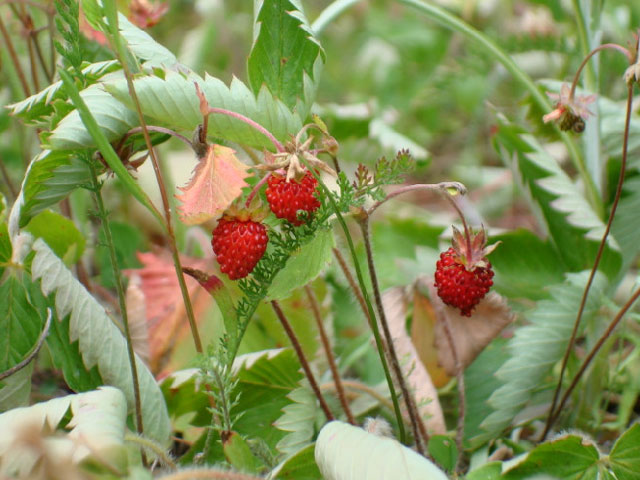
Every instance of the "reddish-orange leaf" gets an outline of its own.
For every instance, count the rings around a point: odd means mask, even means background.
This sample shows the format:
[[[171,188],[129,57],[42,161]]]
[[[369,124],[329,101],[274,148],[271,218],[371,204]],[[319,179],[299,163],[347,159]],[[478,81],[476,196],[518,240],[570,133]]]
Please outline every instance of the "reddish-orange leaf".
[[[242,192],[242,188],[246,186],[245,178],[249,176],[247,172],[248,166],[239,161],[235,155],[235,151],[227,147],[213,144],[208,146],[207,152],[200,160],[194,171],[194,175],[186,187],[179,187],[184,193],[175,197],[183,203],[178,208],[181,220],[186,224],[190,225],[199,224],[222,214]]]

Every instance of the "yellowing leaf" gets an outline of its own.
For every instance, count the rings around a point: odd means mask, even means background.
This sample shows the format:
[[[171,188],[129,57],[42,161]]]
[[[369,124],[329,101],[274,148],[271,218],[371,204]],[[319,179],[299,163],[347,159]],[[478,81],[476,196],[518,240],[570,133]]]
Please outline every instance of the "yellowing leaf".
[[[179,187],[184,193],[175,197],[183,203],[178,208],[180,218],[185,224],[193,225],[202,223],[219,215],[227,209],[231,204],[242,192],[242,188],[246,186],[245,178],[249,176],[247,172],[248,166],[239,161],[235,155],[235,151],[227,147],[213,144],[208,146],[207,152],[200,160],[194,171],[194,175],[186,187]]]

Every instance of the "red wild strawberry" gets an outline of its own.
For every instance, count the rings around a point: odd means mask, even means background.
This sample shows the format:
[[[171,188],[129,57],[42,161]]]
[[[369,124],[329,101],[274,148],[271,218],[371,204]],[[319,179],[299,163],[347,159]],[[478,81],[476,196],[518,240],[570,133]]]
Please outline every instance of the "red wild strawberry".
[[[297,227],[304,222],[297,217],[298,210],[302,210],[312,214],[321,204],[315,196],[316,189],[318,182],[308,169],[300,180],[292,179],[288,182],[285,177],[276,173],[272,173],[267,180],[268,186],[265,193],[272,212],[279,218],[285,219]]]
[[[464,236],[454,227],[453,246],[445,252],[441,253],[440,258],[436,265],[435,280],[438,295],[445,304],[460,309],[460,315],[470,317],[474,308],[488,292],[493,283],[492,279],[494,275],[490,263],[486,257],[497,245],[485,248],[486,238],[484,230],[474,235]]]
[[[266,228],[262,223],[251,220],[247,214],[238,216],[224,215],[213,231],[211,243],[222,272],[227,274],[231,280],[235,280],[246,277],[251,272],[262,257],[267,247],[268,239]]]

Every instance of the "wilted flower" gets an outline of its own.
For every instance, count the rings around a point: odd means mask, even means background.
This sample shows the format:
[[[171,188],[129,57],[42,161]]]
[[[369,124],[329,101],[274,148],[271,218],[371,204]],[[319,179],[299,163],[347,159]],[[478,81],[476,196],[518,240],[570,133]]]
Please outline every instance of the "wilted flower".
[[[558,123],[561,130],[566,131],[571,129],[577,133],[584,131],[586,118],[593,114],[588,108],[589,104],[595,101],[597,95],[579,96],[572,96],[569,85],[563,84],[559,94],[547,92],[548,96],[553,100],[556,100],[555,109],[549,113],[543,116],[543,121],[546,123],[553,121]]]

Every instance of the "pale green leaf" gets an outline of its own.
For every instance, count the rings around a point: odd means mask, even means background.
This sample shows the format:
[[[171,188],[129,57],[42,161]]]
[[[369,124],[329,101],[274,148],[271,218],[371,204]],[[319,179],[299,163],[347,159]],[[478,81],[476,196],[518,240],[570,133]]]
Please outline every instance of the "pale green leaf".
[[[248,75],[253,92],[260,92],[265,85],[275,98],[282,100],[291,110],[295,109],[302,119],[307,117],[314,99],[321,67],[324,62],[324,51],[310,28],[303,11],[301,3],[297,0],[254,0],[254,41],[248,61]]]
[[[16,373],[5,379],[0,384],[0,412],[6,411],[16,407],[22,406],[28,403],[31,392],[31,379],[35,363],[31,363]]]
[[[65,152],[44,150],[33,159],[25,175],[20,195],[16,203],[17,209],[12,215],[18,215],[18,224],[21,228],[27,225],[32,218],[40,212],[49,207],[56,204],[77,188],[90,183],[91,179],[88,165],[75,155]]]
[[[511,357],[494,374],[503,384],[495,391],[487,401],[494,411],[480,424],[481,428],[493,433],[501,431],[529,401],[534,391],[539,388],[544,378],[562,357],[571,333],[582,295],[589,273],[568,274],[565,283],[549,287],[551,298],[540,301],[534,309],[525,314],[528,324],[517,329],[507,345]],[[600,274],[595,277],[583,316],[583,325],[597,310],[600,305],[606,282],[605,278]]]
[[[276,448],[282,453],[286,455],[291,455],[297,452],[310,443],[313,437],[314,431],[314,426],[318,416],[318,411],[315,397],[309,387],[299,387],[286,396],[292,403],[282,408],[283,414],[274,424],[275,427],[289,433],[277,443]]]
[[[177,64],[178,61],[173,53],[165,47],[154,40],[148,33],[134,25],[123,14],[118,14],[118,24],[121,36],[125,39],[130,50],[136,57],[146,61],[144,66],[158,66],[171,67]]]
[[[70,341],[79,340],[79,349],[85,365],[89,369],[96,365],[105,384],[116,386],[124,392],[130,411],[133,411],[134,401],[131,370],[129,365],[125,338],[105,312],[104,308],[91,296],[41,238],[34,242],[33,247],[36,253],[32,265],[32,274],[35,279],[41,279],[42,290],[45,296],[55,292],[55,302],[58,319],[71,314],[69,327]],[[136,364],[138,372],[145,434],[163,445],[168,441],[170,430],[170,423],[164,398],[153,376],[144,363],[136,355]]]
[[[61,88],[64,83],[60,80],[53,83],[41,91],[19,102],[7,106],[11,111],[12,115],[19,116],[24,122],[28,124],[42,120],[46,116],[52,114],[53,110],[50,104],[53,100],[66,98]],[[90,80],[96,80],[108,73],[120,68],[118,60],[108,60],[90,64],[82,69],[83,74]]]
[[[441,470],[428,460],[411,449],[400,444],[397,440],[369,433],[362,429],[339,421],[332,421],[323,427],[316,442],[315,453],[316,461],[325,480],[447,480],[447,476]]]
[[[128,131],[138,125],[138,118],[137,114],[105,91],[101,85],[93,85],[79,92],[82,98],[109,142],[119,139]],[[96,146],[95,141],[86,128],[77,109],[73,110],[61,120],[46,141],[46,147],[55,150],[67,150],[88,148]]]
[[[211,107],[226,109],[243,115],[255,121],[268,130],[281,141],[287,140],[289,134],[294,134],[303,126],[299,116],[292,113],[281,101],[277,100],[264,88],[259,92],[257,97],[238,79],[234,77],[229,87],[217,78],[206,75],[204,79],[194,73],[178,73],[167,69],[163,74],[163,78],[153,75],[136,78],[134,84],[143,113],[157,124],[163,124],[175,129],[191,133],[202,121],[194,83],[198,83]],[[209,132],[217,137],[259,148],[273,149],[271,142],[263,135],[240,120],[225,115],[213,114],[209,118]],[[104,84],[105,88],[120,101],[132,108],[132,105],[126,82],[122,80]]]
[[[290,257],[285,266],[276,276],[267,294],[267,299],[272,300],[280,300],[290,296],[293,291],[305,285],[316,278],[332,259],[332,249],[335,244],[332,231],[317,231],[315,238],[301,248]]]
[[[55,430],[70,409],[73,417],[66,426],[67,434],[55,439],[55,444],[43,438],[44,449],[49,451],[49,456],[55,452],[57,460],[65,459],[77,463],[94,454],[118,468],[125,467],[127,458],[123,443],[126,426],[126,401],[121,391],[111,387],[103,387],[98,390],[54,399],[28,407],[14,409],[0,415],[0,429],[3,433],[0,439],[0,473],[7,475],[19,475],[23,478],[30,473],[37,463],[42,452],[32,448],[22,438],[29,433],[29,426],[42,434]],[[48,450],[55,446],[55,450]]]

